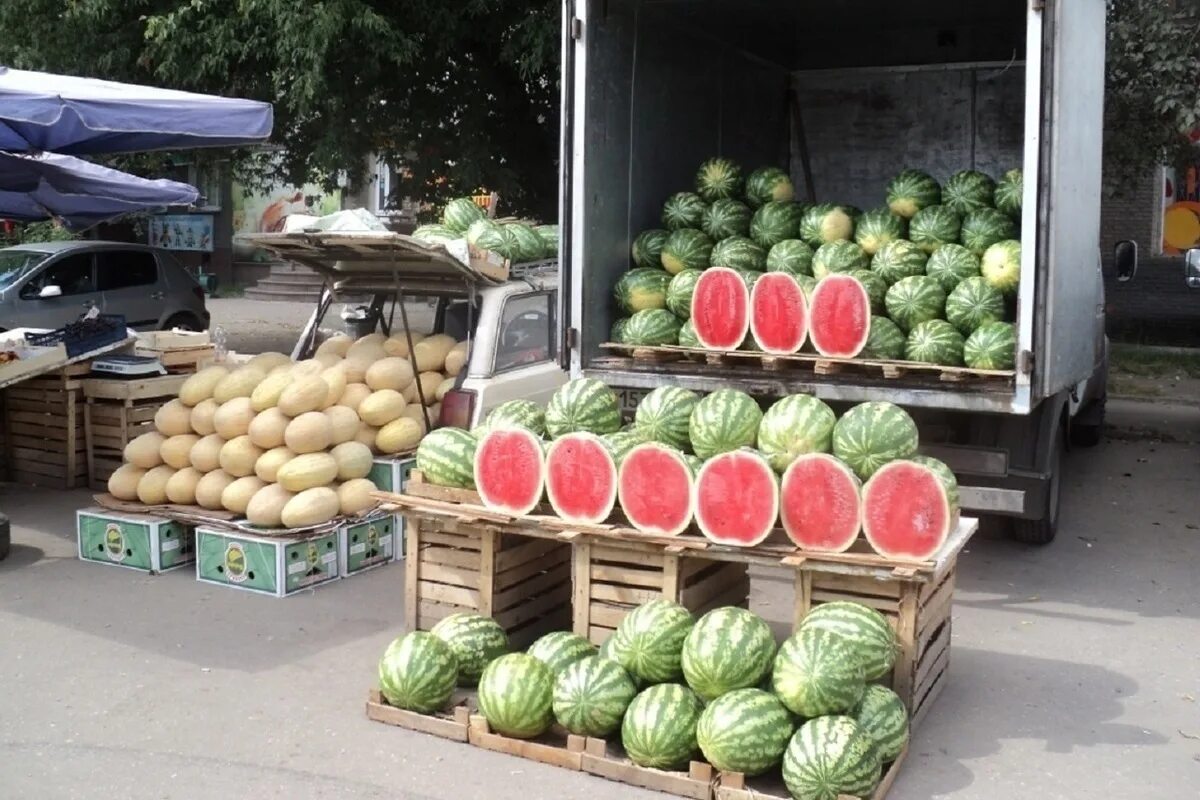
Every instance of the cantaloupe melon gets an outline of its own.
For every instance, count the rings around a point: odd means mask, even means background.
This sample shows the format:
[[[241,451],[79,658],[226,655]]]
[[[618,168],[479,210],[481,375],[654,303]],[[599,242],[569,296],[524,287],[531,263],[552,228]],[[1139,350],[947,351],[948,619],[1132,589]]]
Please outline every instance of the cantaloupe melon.
[[[284,444],[295,453],[300,454],[313,453],[326,450],[330,446],[332,439],[332,424],[329,418],[324,413],[317,411],[312,411],[300,415],[289,422],[284,433]]]
[[[175,469],[165,465],[161,465],[148,470],[144,476],[139,480],[137,488],[137,497],[140,502],[147,505],[159,505],[167,503],[166,486],[171,477],[176,473]]]
[[[422,406],[416,403],[414,403],[405,407],[401,416],[418,422],[424,430],[426,416],[423,412]],[[428,418],[430,426],[436,426],[438,420],[433,405],[424,409],[428,414]]]
[[[251,395],[252,406],[257,413],[276,406],[280,396],[283,392],[297,377],[290,370],[286,369],[278,372],[273,372],[265,377],[254,390]]]
[[[338,403],[347,385],[346,371],[343,365],[339,364],[331,367],[321,373],[321,377],[326,383],[328,387],[327,394],[321,408],[326,409]]]
[[[271,407],[257,414],[248,428],[248,435],[254,445],[265,450],[284,445],[284,433],[291,420],[277,408]]]
[[[394,357],[388,357],[375,362],[366,370],[365,381],[367,385],[373,391],[388,389],[402,392],[414,381],[414,374],[412,366],[406,359]]]
[[[345,371],[348,383],[365,383],[365,373],[376,360],[382,359],[384,356],[381,352],[379,359],[375,359],[368,356],[360,355],[356,358],[348,358],[342,362],[341,366]]]
[[[278,365],[268,372],[268,376],[286,372],[291,373],[294,366],[294,362],[288,362],[290,363]]]
[[[292,373],[298,377],[309,377],[320,374],[326,367],[323,363],[314,359],[307,359],[295,363],[291,368]]]
[[[175,472],[167,482],[165,488],[167,499],[170,503],[180,505],[195,505],[195,491],[198,484],[204,474],[192,467],[188,466]]]
[[[348,383],[339,400],[338,405],[346,406],[356,411],[361,402],[373,392],[365,383],[357,382],[359,383]]]
[[[225,510],[235,513],[244,514],[252,498],[267,484],[255,475],[241,477],[229,484],[223,491],[221,497],[221,504]]]
[[[246,518],[251,524],[263,527],[277,527],[281,525],[282,512],[287,503],[294,497],[294,493],[288,491],[277,484],[269,484],[258,491],[249,502],[246,509]]]
[[[221,404],[214,416],[214,426],[217,434],[227,441],[247,433],[255,414],[249,397],[238,397]]]
[[[465,367],[469,359],[469,353],[468,348],[469,342],[464,340],[456,344],[446,355],[444,367],[442,371],[448,376],[454,377],[458,376]]]
[[[214,433],[203,437],[194,444],[189,454],[189,464],[203,474],[219,469],[219,458],[220,452],[225,443],[223,438]]]
[[[284,446],[280,446],[264,452],[259,458],[255,465],[255,475],[266,482],[271,483],[276,482],[278,469],[295,457],[294,453]]]
[[[438,388],[445,379],[440,372],[422,372],[418,377],[402,394],[407,403],[419,403],[418,388],[418,382],[423,396],[425,405],[432,406],[437,400],[436,394]]]
[[[318,353],[314,354],[313,359],[319,362],[327,369],[337,365],[344,360],[342,357],[336,354],[327,352],[325,353]]]
[[[190,466],[190,452],[194,445],[202,438],[192,433],[188,433],[169,437],[160,445],[160,457],[165,464],[177,470],[181,470]]]
[[[448,392],[454,389],[456,378],[452,377],[448,377],[439,384],[435,392],[435,397],[438,402],[442,401]]]
[[[213,399],[219,403],[224,403],[237,397],[250,397],[253,391],[266,376],[265,371],[249,366],[244,366],[235,370],[221,380],[213,390]]]
[[[173,399],[161,406],[155,413],[154,422],[157,431],[167,437],[191,433],[191,408],[185,405],[179,399]]]
[[[108,492],[119,500],[132,501],[137,499],[137,486],[142,477],[146,474],[147,470],[131,463],[127,463],[118,468],[111,474],[107,483]]]
[[[329,393],[329,387],[325,380],[317,374],[298,377],[284,389],[278,400],[276,406],[286,415],[294,418],[304,413],[321,410]]]
[[[213,398],[208,398],[192,406],[190,417],[191,430],[198,435],[205,436],[215,433],[214,416],[219,406]]]
[[[401,417],[388,423],[379,429],[375,441],[375,447],[378,452],[389,455],[414,451],[423,436],[424,429],[421,423],[408,417]]]
[[[334,334],[319,345],[316,351],[317,356],[324,353],[332,353],[340,357],[344,357],[354,341],[348,336],[344,334]]]
[[[197,484],[195,488],[195,494],[196,504],[204,508],[214,510],[222,509],[221,496],[225,488],[234,481],[234,477],[219,469],[204,475]]]
[[[369,447],[375,453],[379,452],[376,448],[376,439],[379,428],[360,422],[360,426],[353,440],[361,443]]]
[[[346,357],[350,357],[357,354],[382,348],[383,343],[387,337],[382,333],[377,331],[361,337],[355,340],[346,351]]]
[[[179,391],[179,398],[184,405],[193,407],[203,400],[211,398],[214,390],[218,383],[229,374],[229,369],[223,366],[211,366],[200,370],[185,380]]]
[[[255,464],[265,450],[254,445],[248,435],[243,435],[226,442],[221,449],[219,456],[219,463],[221,470],[236,478],[244,477],[254,474]]]
[[[151,469],[163,463],[160,452],[166,437],[156,431],[151,431],[138,436],[126,444],[123,453],[124,461],[144,469]]]
[[[404,331],[399,331],[384,341],[382,345],[386,355],[407,358],[409,354],[408,342]],[[411,334],[412,341],[414,346],[425,339],[426,335],[422,333],[418,333],[414,331]]]
[[[282,366],[289,366],[293,363],[289,356],[279,352],[269,351],[254,356],[248,360],[244,366],[257,369],[265,374],[269,373],[276,368]]]
[[[448,354],[457,343],[453,337],[443,334],[435,334],[414,345],[413,363],[418,372],[440,371],[444,366]]]
[[[376,491],[376,487],[370,480],[363,478],[347,480],[336,489],[339,500],[340,513],[344,515],[353,515],[369,509],[376,505],[379,501],[372,497],[370,493]]]
[[[296,456],[277,470],[277,482],[290,491],[299,492],[310,488],[328,485],[336,479],[338,468],[337,461],[327,453],[309,453]]]
[[[403,411],[406,404],[404,397],[399,392],[389,389],[374,392],[360,403],[357,410],[361,420],[371,425],[381,426],[399,417]]]
[[[353,440],[360,426],[360,420],[355,409],[338,404],[325,409],[323,413],[329,418],[331,426],[331,443],[334,445]]]
[[[370,448],[358,442],[350,441],[334,446],[330,452],[338,465],[337,480],[343,481],[367,477],[373,465],[373,456]]]
[[[328,522],[338,515],[340,508],[338,494],[332,489],[325,486],[303,490],[285,504],[281,514],[281,522],[285,528],[299,528],[318,525]]]

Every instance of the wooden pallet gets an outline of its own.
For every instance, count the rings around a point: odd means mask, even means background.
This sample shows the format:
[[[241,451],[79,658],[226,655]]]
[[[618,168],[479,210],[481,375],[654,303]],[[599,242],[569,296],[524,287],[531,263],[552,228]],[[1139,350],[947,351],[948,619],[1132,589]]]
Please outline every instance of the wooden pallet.
[[[122,465],[125,445],[141,434],[154,430],[153,419],[159,408],[177,395],[187,375],[170,375],[134,380],[106,379],[91,378],[83,381],[83,392],[86,399],[85,420],[85,433],[89,484],[93,490],[103,491],[111,474]]]
[[[460,742],[468,742],[468,726],[470,715],[469,697],[460,691],[451,699],[448,710],[432,714],[424,714],[397,708],[388,704],[378,689],[371,689],[368,694],[366,705],[366,716],[371,720]]]
[[[196,372],[200,364],[209,361],[214,357],[215,349],[207,332],[166,331],[156,331],[139,334],[134,354],[157,358],[164,367],[172,374],[188,374]]]
[[[713,800],[793,800],[779,773],[773,771],[766,776],[748,777],[741,773],[717,772],[713,788]],[[907,755],[907,747],[897,758],[885,767],[880,782],[868,798],[859,798],[849,795],[839,795],[838,800],[884,800],[898,777],[902,763]]]
[[[4,438],[4,459],[8,467],[10,479],[17,482],[66,489],[84,485],[88,478],[82,384],[81,377],[90,371],[90,362],[80,362],[48,375],[28,379],[3,390]]]

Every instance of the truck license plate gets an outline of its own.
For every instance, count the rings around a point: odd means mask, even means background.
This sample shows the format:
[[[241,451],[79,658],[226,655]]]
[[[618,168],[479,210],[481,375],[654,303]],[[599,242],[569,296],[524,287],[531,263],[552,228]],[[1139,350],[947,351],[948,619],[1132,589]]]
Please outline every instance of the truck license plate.
[[[616,392],[619,400],[622,413],[627,416],[631,415],[640,401],[648,392],[648,390],[642,389],[625,389],[617,388]]]

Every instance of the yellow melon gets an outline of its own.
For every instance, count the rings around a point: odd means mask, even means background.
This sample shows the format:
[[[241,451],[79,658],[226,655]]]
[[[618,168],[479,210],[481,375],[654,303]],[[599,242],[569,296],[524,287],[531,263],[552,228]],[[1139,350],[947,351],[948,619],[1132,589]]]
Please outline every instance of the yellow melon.
[[[375,442],[379,428],[360,422],[360,426],[353,440],[361,443],[367,446],[374,452],[378,452]]]
[[[140,435],[126,444],[123,453],[123,457],[126,462],[145,469],[151,469],[163,463],[160,452],[166,437],[156,431],[152,431]]]
[[[219,460],[220,452],[225,443],[224,439],[215,433],[203,437],[194,444],[189,454],[189,464],[203,474],[219,469]]]
[[[293,493],[276,484],[270,484],[257,491],[246,506],[246,518],[251,524],[263,527],[277,527],[281,525],[282,512],[287,503],[294,497]]]
[[[469,359],[468,345],[468,341],[463,341],[458,343],[447,353],[443,370],[446,375],[453,377],[458,376],[465,367]]]
[[[374,332],[357,339],[350,345],[346,352],[345,357],[349,358],[364,352],[374,352],[381,349],[383,344],[387,337],[382,332]]]
[[[250,425],[247,434],[254,445],[265,450],[284,445],[284,433],[291,420],[277,408],[271,407],[257,414]]]
[[[361,420],[375,426],[381,426],[399,417],[403,411],[406,404],[404,398],[399,392],[389,389],[374,392],[360,403],[357,410]]]
[[[296,376],[289,370],[269,373],[255,388],[251,395],[252,406],[256,412],[260,412],[276,406],[281,395],[288,386],[295,380]]]
[[[161,465],[148,470],[144,476],[139,480],[137,488],[137,497],[140,502],[147,505],[161,505],[167,502],[166,486],[171,477],[176,473],[175,469],[165,465]]]
[[[448,354],[457,343],[454,338],[444,334],[435,334],[414,345],[413,362],[418,372],[438,371],[443,368]]]
[[[297,362],[291,367],[291,371],[298,377],[309,377],[320,374],[326,367],[323,363],[314,359],[308,359]]]
[[[360,420],[355,409],[341,405],[334,405],[324,410],[324,414],[330,420],[331,428],[331,443],[335,445],[353,440],[360,426]]]
[[[167,482],[165,488],[167,499],[170,503],[180,505],[195,505],[195,490],[204,473],[189,466],[178,470]]]
[[[318,487],[301,491],[286,503],[281,514],[281,522],[285,528],[298,528],[318,525],[328,522],[338,515],[340,508],[338,495],[333,489],[326,487]]]
[[[221,449],[219,456],[219,463],[221,470],[236,478],[244,477],[254,474],[255,464],[264,451],[262,448],[255,446],[248,435],[242,435],[225,443]]]
[[[379,501],[370,494],[378,489],[371,481],[363,478],[349,480],[337,487],[337,494],[339,499],[340,513],[344,515],[353,515],[369,509],[376,505]]]
[[[313,359],[319,362],[327,369],[328,369],[337,365],[343,361],[342,357],[336,354],[327,352],[325,353],[316,353],[313,357]]]
[[[366,384],[359,382],[357,383],[348,383],[339,400],[338,405],[346,406],[357,411],[358,407],[364,399],[370,395],[372,391]]]
[[[252,498],[263,488],[267,485],[264,481],[253,475],[241,477],[229,484],[223,491],[221,497],[221,505],[225,510],[235,513],[244,514]]]
[[[285,446],[280,446],[264,452],[255,463],[255,475],[266,482],[271,483],[277,480],[278,469],[295,457],[294,453]]]
[[[224,403],[237,397],[250,397],[253,391],[266,376],[264,371],[250,366],[244,366],[235,370],[221,380],[213,390],[213,399],[219,403]]]
[[[236,397],[220,405],[214,416],[214,426],[217,434],[227,441],[248,433],[249,427],[255,416],[250,397]]]
[[[333,447],[330,453],[338,464],[337,480],[343,481],[367,477],[373,465],[373,456],[370,448],[356,441],[349,441]]]
[[[375,447],[381,453],[391,455],[413,451],[419,443],[423,435],[424,429],[422,424],[408,417],[401,417],[388,423],[379,429],[375,441]]]
[[[421,406],[417,402],[405,407],[402,417],[408,418],[418,422],[424,430],[426,417]],[[429,424],[435,426],[438,421],[434,406],[424,408],[428,413]]]
[[[355,358],[348,358],[342,362],[340,366],[344,369],[348,383],[364,383],[366,372],[375,361],[380,360],[385,357],[381,352],[378,358],[361,355]]]
[[[161,406],[156,412],[154,418],[155,428],[166,437],[191,433],[191,408],[183,404],[179,399],[174,399]]]
[[[325,380],[316,374],[298,377],[286,387],[278,399],[277,406],[284,414],[293,418],[308,412],[321,410],[329,393],[329,387]]]
[[[296,454],[313,453],[326,450],[330,446],[332,439],[332,424],[328,416],[318,411],[313,411],[302,414],[289,422],[284,433],[284,444]]]
[[[432,406],[437,400],[436,392],[438,388],[444,380],[444,376],[438,372],[422,372],[414,382],[402,393],[406,403],[419,403],[419,398],[417,388],[419,383],[423,396],[425,405]]]
[[[408,341],[404,332],[400,331],[387,339],[381,344],[386,355],[407,358],[409,353]],[[420,333],[412,332],[411,337],[414,346],[425,339],[427,335]]]
[[[160,447],[160,457],[165,464],[178,471],[190,466],[190,452],[193,447],[202,437],[189,433],[168,437]]]
[[[222,509],[221,496],[225,488],[234,481],[234,477],[219,469],[204,475],[197,484],[195,488],[196,504],[204,508],[214,510]]]
[[[444,399],[446,394],[454,389],[456,381],[455,377],[450,377],[441,382],[435,391],[435,397],[438,402]]]
[[[284,366],[289,366],[293,363],[289,356],[279,352],[270,351],[253,356],[244,366],[256,369],[264,373],[268,374],[277,367]]]
[[[316,355],[320,355],[326,353],[331,353],[336,355],[340,358],[345,357],[346,353],[352,345],[354,340],[344,334],[335,334],[319,345],[316,351]]]
[[[302,491],[313,487],[326,486],[335,480],[338,470],[337,461],[327,453],[310,453],[295,456],[277,470],[277,482],[290,491]]]
[[[137,499],[137,487],[142,477],[146,474],[147,470],[134,464],[128,463],[116,469],[110,476],[107,483],[108,492],[119,500],[132,501]]]
[[[390,389],[397,391],[402,391],[414,381],[414,373],[411,365],[406,359],[395,357],[389,357],[377,361],[370,365],[365,374],[365,382],[369,388],[375,391]]]
[[[218,383],[229,374],[229,370],[223,366],[210,366],[197,372],[185,380],[180,389],[179,398],[183,404],[192,407],[204,400],[212,397],[213,392]]]
[[[205,436],[215,433],[214,416],[219,406],[213,398],[208,398],[192,406],[190,417],[190,426],[192,431],[201,436]]]
[[[326,397],[322,405],[322,409],[326,409],[338,403],[347,385],[346,370],[342,365],[338,364],[322,372],[320,377],[327,383],[328,389]]]

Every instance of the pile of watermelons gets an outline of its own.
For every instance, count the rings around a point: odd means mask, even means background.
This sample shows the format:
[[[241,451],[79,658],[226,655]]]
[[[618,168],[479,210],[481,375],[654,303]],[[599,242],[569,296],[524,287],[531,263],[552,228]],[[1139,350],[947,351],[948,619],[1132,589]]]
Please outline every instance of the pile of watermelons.
[[[443,210],[441,223],[423,225],[414,230],[411,237],[430,244],[443,244],[464,238],[470,245],[493,252],[515,263],[525,263],[557,258],[559,233],[558,225],[536,225],[521,221],[499,221],[488,218],[483,209],[470,198],[458,198],[450,201]]]

